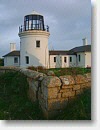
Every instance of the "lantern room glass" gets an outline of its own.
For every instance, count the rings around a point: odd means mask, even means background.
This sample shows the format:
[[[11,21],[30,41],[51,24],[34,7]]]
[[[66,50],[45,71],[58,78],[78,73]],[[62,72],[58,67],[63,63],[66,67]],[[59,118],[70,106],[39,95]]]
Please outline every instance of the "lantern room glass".
[[[43,16],[39,15],[28,15],[24,17],[24,27],[25,31],[30,30],[45,30],[44,27],[44,21]]]

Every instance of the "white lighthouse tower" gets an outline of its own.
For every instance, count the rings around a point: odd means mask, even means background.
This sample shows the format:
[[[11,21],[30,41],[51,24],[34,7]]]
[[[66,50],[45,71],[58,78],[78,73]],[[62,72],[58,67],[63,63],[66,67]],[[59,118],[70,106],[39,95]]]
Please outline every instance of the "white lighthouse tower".
[[[42,66],[48,68],[49,66],[49,60],[48,43],[48,39],[50,34],[49,31],[49,27],[44,25],[44,19],[42,15],[34,11],[33,12],[29,14],[24,17],[24,25],[21,25],[21,27],[19,27],[19,34],[18,34],[20,38],[20,65],[21,67],[34,66]]]

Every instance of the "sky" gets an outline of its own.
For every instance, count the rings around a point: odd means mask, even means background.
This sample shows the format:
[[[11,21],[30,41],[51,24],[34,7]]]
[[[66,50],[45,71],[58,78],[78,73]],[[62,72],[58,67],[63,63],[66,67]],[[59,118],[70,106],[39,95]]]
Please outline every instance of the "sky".
[[[88,42],[88,44],[91,44],[91,0],[0,0],[0,57],[10,52],[10,43],[16,43],[16,49],[20,51],[20,39],[18,35],[19,27],[19,26],[24,24],[24,15],[29,14],[34,10],[44,16],[44,20],[45,24],[49,26],[50,34],[49,41],[48,43],[49,49],[60,50],[68,50],[73,48],[77,46],[82,46],[83,44],[82,40],[83,38],[87,38]]]

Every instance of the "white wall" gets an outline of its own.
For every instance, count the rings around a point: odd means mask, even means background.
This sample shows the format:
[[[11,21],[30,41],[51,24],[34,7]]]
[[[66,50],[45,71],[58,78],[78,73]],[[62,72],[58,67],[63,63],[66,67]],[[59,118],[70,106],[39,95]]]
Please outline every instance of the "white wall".
[[[23,32],[19,34],[20,38],[20,65],[21,67],[34,66],[43,66],[47,68],[49,67],[49,59],[48,44],[49,32],[36,30],[32,30],[34,31],[29,31]],[[36,41],[39,40],[40,42],[40,48],[36,48]],[[26,64],[25,56],[29,56],[29,64]]]
[[[69,56],[67,55],[50,55],[50,68],[62,68],[60,67],[64,68],[69,67]],[[66,64],[64,61],[64,57],[66,57]],[[56,62],[54,62],[54,57],[56,57]]]
[[[77,64],[76,59],[76,55],[69,55],[69,67],[76,67]],[[72,57],[72,62],[70,62],[70,57]]]
[[[80,52],[82,53],[77,53],[77,59],[78,67],[91,67],[91,52]],[[79,61],[79,54],[81,58],[79,63]]]
[[[69,67],[69,56],[67,55],[63,55],[62,58],[62,68],[64,68]],[[64,61],[64,57],[66,57],[66,64]]]
[[[18,56],[6,56],[8,57],[4,57],[4,66],[19,66],[19,64],[20,60]],[[14,63],[14,57],[18,57],[18,63]]]
[[[54,62],[54,57],[58,56],[56,55],[49,55],[50,63],[49,67],[52,68],[56,68],[56,62]]]
[[[56,64],[55,68],[61,68],[62,66],[62,56],[60,55],[56,55]]]
[[[85,67],[85,53],[83,52],[79,52],[81,53],[77,53],[77,66],[80,67]],[[80,62],[79,59],[79,54],[80,56]]]
[[[91,52],[85,52],[85,67],[91,67]]]

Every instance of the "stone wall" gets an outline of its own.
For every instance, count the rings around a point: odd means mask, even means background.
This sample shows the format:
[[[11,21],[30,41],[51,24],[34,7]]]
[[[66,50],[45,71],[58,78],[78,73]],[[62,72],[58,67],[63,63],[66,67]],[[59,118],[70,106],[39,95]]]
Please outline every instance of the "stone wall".
[[[0,73],[4,73],[10,71],[18,71],[22,73],[27,76],[27,80],[29,84],[29,88],[28,95],[30,99],[34,102],[34,101],[38,101],[41,108],[43,112],[45,117],[48,119],[49,119],[56,115],[64,109],[67,105],[70,100],[76,96],[84,91],[84,89],[91,87],[91,75],[90,73],[83,75],[78,75],[74,76],[68,75],[58,77],[54,76],[50,76],[50,73],[49,76],[45,75],[45,74],[30,70],[22,68],[16,68],[10,67],[12,68],[6,67],[0,67]]]
[[[40,106],[42,106],[42,109],[46,117],[50,118],[55,115],[62,111],[67,105],[69,100],[73,98],[77,95],[83,92],[83,90],[91,86],[91,74],[89,73],[84,75],[70,76],[72,75],[60,76],[59,78],[55,76],[45,76],[42,81],[41,83],[41,87],[39,89],[39,93],[38,91],[39,97],[38,95],[39,99]]]

